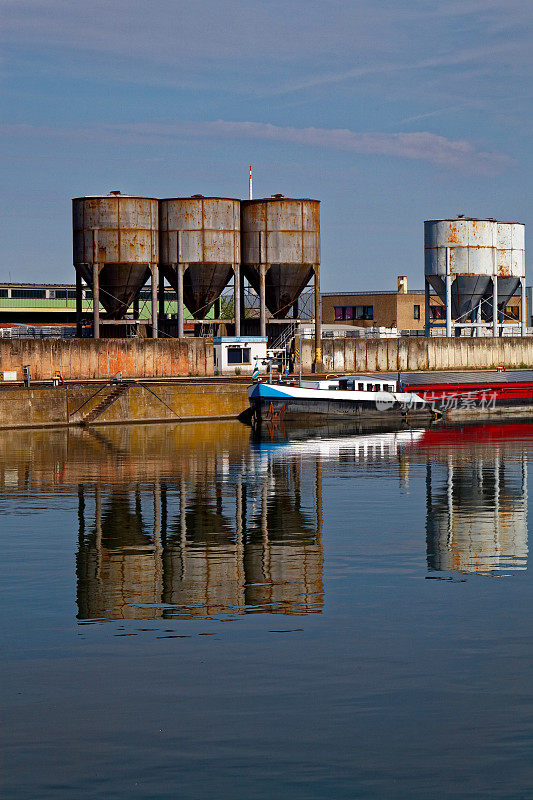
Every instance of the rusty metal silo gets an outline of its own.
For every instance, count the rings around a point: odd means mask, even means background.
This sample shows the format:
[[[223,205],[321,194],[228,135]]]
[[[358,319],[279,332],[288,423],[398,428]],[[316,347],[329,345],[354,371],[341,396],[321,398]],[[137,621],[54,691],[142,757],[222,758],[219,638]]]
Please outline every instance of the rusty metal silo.
[[[177,293],[178,309],[178,336],[183,337],[183,308],[184,302],[195,319],[204,319],[207,314],[233,276],[235,281],[235,333],[240,336],[240,199],[196,196],[159,200],[160,238],[160,258],[162,272]]]
[[[94,336],[98,338],[100,331],[99,303],[106,311],[109,319],[121,320],[151,274],[152,278],[152,335],[157,338],[157,274],[158,252],[158,202],[155,198],[122,195],[116,191],[108,195],[73,198],[73,261],[77,276],[77,314],[79,324],[81,316],[81,277],[93,289],[93,307]]]
[[[245,276],[260,297],[260,323],[261,335],[266,335],[266,308],[277,318],[284,318],[288,313],[314,274],[315,286],[315,361],[319,370],[322,364],[321,349],[320,258],[320,209],[318,200],[285,198],[281,195],[274,195],[270,198],[242,201],[242,263]]]
[[[518,223],[494,222],[495,259],[493,284],[496,286],[497,314],[501,319],[505,313],[505,307],[518,288],[525,279],[525,225]],[[483,317],[489,321],[493,321],[494,311],[491,292],[489,293],[483,306]]]
[[[457,329],[470,326],[473,332],[484,326],[484,321],[493,320],[493,335],[498,335],[498,326],[507,302],[521,284],[522,290],[522,335],[525,335],[525,262],[524,225],[517,223],[504,223],[491,219],[474,219],[459,216],[455,219],[425,221],[426,330],[428,336],[430,327],[429,310],[429,287],[433,288],[446,307],[446,336],[452,335],[452,324]]]

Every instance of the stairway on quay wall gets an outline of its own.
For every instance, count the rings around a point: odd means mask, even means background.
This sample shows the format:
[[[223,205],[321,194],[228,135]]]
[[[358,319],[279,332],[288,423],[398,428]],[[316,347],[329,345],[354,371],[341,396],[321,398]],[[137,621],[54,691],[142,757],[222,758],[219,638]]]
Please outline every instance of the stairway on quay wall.
[[[146,384],[141,381],[128,381],[117,384],[79,384],[56,387],[41,387],[27,390],[23,389],[0,390],[0,428],[53,427],[72,425],[88,426],[102,424],[138,422],[175,422],[212,419],[235,418],[248,408],[247,387],[245,383],[171,382]]]

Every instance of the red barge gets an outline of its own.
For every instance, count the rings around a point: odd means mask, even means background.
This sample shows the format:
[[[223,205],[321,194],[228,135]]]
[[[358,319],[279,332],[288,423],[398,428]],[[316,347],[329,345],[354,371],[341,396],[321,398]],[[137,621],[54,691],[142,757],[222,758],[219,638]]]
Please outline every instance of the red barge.
[[[402,386],[408,391],[418,395],[430,404],[435,413],[449,419],[476,418],[495,415],[500,416],[533,416],[533,372],[517,373],[496,372],[498,373],[484,373],[475,379],[471,379],[463,373],[456,375],[451,374],[433,375],[410,375],[401,380]]]

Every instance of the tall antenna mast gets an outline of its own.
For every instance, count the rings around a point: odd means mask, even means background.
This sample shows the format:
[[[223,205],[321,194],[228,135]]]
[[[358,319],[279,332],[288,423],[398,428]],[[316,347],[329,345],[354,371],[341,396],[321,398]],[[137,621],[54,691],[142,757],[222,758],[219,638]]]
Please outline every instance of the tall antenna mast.
[[[249,171],[249,199],[252,200],[253,198],[253,192],[252,171],[252,167],[250,164]]]

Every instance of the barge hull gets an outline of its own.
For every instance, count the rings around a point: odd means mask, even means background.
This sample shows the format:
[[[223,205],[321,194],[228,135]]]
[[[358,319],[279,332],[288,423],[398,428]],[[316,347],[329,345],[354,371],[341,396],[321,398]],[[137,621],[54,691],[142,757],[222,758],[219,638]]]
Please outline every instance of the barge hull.
[[[254,419],[258,422],[275,418],[303,422],[319,417],[340,418],[359,420],[366,419],[389,421],[428,421],[434,416],[428,409],[415,408],[407,410],[405,406],[399,403],[380,409],[374,400],[360,400],[356,401],[327,399],[314,399],[312,405],[308,400],[292,398],[278,398],[259,397],[250,399],[251,406]]]

